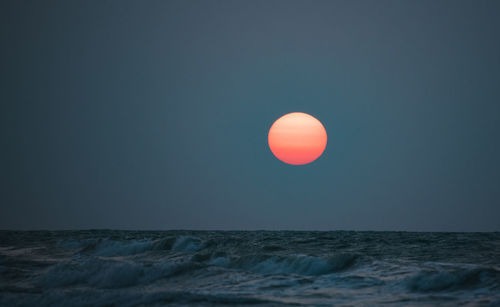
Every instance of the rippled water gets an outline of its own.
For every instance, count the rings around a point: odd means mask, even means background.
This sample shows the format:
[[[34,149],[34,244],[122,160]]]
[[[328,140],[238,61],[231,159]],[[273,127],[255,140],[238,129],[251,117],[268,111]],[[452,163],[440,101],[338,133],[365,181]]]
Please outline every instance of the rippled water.
[[[155,231],[94,231],[26,232],[0,231],[0,306],[42,306],[121,305],[125,306],[170,304],[175,305],[364,305],[389,304],[397,306],[420,305],[443,305],[500,306],[500,233],[419,233],[397,232],[293,232]]]

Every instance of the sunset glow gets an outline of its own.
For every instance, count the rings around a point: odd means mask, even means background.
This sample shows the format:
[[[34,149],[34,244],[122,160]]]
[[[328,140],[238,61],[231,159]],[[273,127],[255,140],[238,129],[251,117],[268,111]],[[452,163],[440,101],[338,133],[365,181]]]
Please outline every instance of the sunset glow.
[[[268,139],[269,146],[274,155],[280,160],[286,163],[294,165],[301,165],[309,163],[317,159],[325,150],[327,142],[327,136],[326,131],[321,122],[312,116],[305,113],[297,112],[293,112],[285,115],[276,120],[269,130]]]

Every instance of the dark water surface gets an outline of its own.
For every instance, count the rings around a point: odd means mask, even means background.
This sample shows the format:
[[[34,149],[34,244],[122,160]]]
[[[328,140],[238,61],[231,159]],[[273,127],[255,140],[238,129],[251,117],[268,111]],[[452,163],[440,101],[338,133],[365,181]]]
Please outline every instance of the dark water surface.
[[[355,232],[339,231],[329,232],[259,231],[249,232],[203,231],[126,231],[97,230],[93,231],[24,232],[0,231],[0,306],[87,306],[200,305],[357,305],[367,306],[385,304],[397,306],[431,306],[435,305],[500,306],[500,233],[420,233],[398,232]]]

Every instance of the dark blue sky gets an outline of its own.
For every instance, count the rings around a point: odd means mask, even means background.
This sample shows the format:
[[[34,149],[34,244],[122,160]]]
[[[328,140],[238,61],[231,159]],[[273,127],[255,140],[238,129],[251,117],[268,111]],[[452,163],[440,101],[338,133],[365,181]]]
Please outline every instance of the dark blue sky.
[[[500,1],[83,1],[4,1],[0,2],[0,90],[1,160],[0,229],[59,229],[100,228],[145,229],[309,229],[453,231],[500,231]],[[267,145],[267,131],[277,117],[296,110],[316,116],[325,126],[329,138],[325,154],[312,164],[297,167],[284,164],[272,155]]]

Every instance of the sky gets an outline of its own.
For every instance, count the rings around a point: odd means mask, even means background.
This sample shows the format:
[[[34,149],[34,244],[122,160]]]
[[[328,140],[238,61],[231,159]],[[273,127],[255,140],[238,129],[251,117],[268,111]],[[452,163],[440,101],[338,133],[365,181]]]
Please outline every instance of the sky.
[[[111,228],[115,229],[328,230],[467,231],[500,231],[500,1],[386,0],[313,1],[275,0],[230,1],[180,1],[80,0],[32,1],[8,0],[0,2],[0,229],[72,229]],[[325,154],[311,164],[299,166],[286,165],[274,157],[267,144],[267,132],[276,119],[289,112],[305,112],[321,120],[329,136]]]

